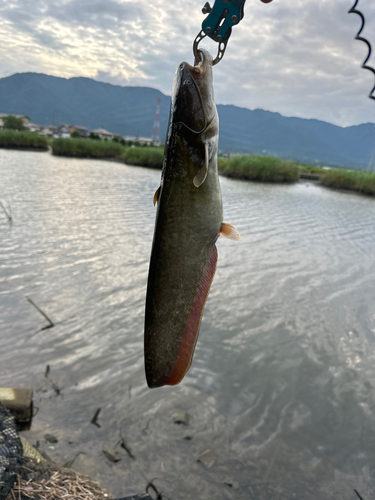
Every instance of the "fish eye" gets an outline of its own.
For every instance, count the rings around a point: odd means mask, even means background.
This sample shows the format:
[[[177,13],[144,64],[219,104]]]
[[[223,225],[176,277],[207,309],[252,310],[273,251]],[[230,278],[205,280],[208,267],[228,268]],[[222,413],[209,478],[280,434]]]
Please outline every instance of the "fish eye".
[[[191,80],[187,79],[189,80],[185,80],[184,83],[184,84],[189,85],[191,84]]]

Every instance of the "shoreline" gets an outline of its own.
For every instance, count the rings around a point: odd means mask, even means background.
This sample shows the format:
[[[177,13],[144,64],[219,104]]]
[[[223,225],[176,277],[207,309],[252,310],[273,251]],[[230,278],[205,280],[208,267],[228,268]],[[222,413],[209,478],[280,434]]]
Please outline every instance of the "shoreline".
[[[48,152],[50,149],[50,147],[45,147],[47,148],[42,147],[40,148],[34,147],[30,147],[24,146],[26,147],[20,146],[4,146],[0,145],[0,149],[13,150],[21,151],[36,152]]]
[[[276,174],[272,178],[272,172],[269,178],[258,178],[253,175],[249,175],[245,172],[238,172],[231,170],[224,171],[219,167],[219,175],[235,180],[250,182],[274,184],[293,184],[299,182],[309,181],[324,187],[339,191],[375,197],[375,173],[363,170],[355,170],[335,169],[327,170],[323,172],[308,172],[308,166],[303,170],[298,169],[298,176],[281,178]],[[156,147],[149,147],[123,148],[126,152],[120,151],[120,156],[111,156],[91,155],[86,153],[76,154],[67,151],[56,153],[50,146],[45,148],[14,146],[0,146],[0,149],[33,152],[49,152],[53,156],[70,158],[94,160],[101,160],[114,162],[132,166],[161,170],[163,153]],[[219,164],[223,165],[222,161],[229,161],[220,159]],[[107,146],[112,143],[101,143]]]

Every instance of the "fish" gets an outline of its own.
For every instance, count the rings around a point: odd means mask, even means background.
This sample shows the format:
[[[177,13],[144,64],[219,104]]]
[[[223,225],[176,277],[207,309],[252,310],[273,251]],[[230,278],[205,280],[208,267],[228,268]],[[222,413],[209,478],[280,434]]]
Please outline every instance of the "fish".
[[[217,162],[219,127],[219,118],[214,100],[212,63],[214,59],[208,51],[200,49],[198,55],[201,59],[195,61],[193,66],[183,61],[177,69],[173,85],[170,115],[160,186],[154,194],[154,203],[157,207],[148,278],[145,310],[144,355],[146,378],[149,388],[179,384],[190,367],[199,333],[204,308],[216,270],[218,257],[216,242],[220,235],[240,242],[241,237],[234,227],[223,221],[223,209]]]

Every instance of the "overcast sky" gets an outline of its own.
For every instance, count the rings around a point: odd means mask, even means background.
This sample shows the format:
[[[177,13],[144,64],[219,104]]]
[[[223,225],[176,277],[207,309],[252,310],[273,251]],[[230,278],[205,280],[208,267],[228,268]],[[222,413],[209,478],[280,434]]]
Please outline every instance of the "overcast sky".
[[[354,0],[276,0],[266,5],[257,0],[246,0],[245,16],[239,26],[235,26],[224,57],[214,70],[216,102],[279,112],[284,115],[320,119],[343,126],[375,121],[375,101],[369,99],[368,95],[374,83],[374,75],[360,67],[367,54],[366,45],[353,39],[360,26],[360,17],[346,12],[352,7]],[[36,72],[63,77],[84,76],[119,85],[136,85],[155,87],[170,96],[175,69],[182,60],[193,62],[192,44],[205,16],[200,12],[205,0],[10,0],[0,0],[0,78],[19,72]],[[359,0],[358,6],[366,16],[365,34],[375,48],[375,0]]]

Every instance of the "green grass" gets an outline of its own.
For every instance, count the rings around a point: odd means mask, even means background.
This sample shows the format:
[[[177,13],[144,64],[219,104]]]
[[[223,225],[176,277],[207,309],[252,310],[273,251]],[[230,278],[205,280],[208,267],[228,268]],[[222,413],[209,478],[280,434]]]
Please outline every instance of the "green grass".
[[[161,169],[163,161],[164,151],[164,147],[124,147],[119,142],[109,141],[104,141],[85,139],[61,139],[59,138],[52,141],[52,150],[54,155],[82,158],[115,159],[131,165],[136,165]]]
[[[219,159],[218,167],[222,174],[229,177],[247,180],[267,182],[294,182],[299,180],[299,166],[294,162],[287,160],[283,160],[270,156],[248,155],[236,155],[227,160]]]
[[[106,141],[100,141],[85,139],[65,139],[59,138],[54,140],[51,145],[53,154],[57,156],[64,156],[80,158],[100,158],[98,159],[107,158],[116,158],[120,157],[124,149],[119,143]]]
[[[122,155],[123,160],[128,164],[133,165],[138,165],[145,166],[153,168],[161,169],[163,164],[164,151],[164,147],[131,147],[129,148],[125,148]]]
[[[325,171],[321,181],[323,185],[339,189],[344,189],[351,190],[366,194],[375,195],[375,173],[367,171],[360,171],[335,169],[333,170]]]
[[[300,172],[312,174],[324,174],[327,170],[321,167],[312,166],[300,165],[299,164],[299,168]]]
[[[8,129],[0,131],[0,148],[19,149],[29,149],[48,150],[48,141],[45,137],[41,136],[34,132],[17,131]]]

